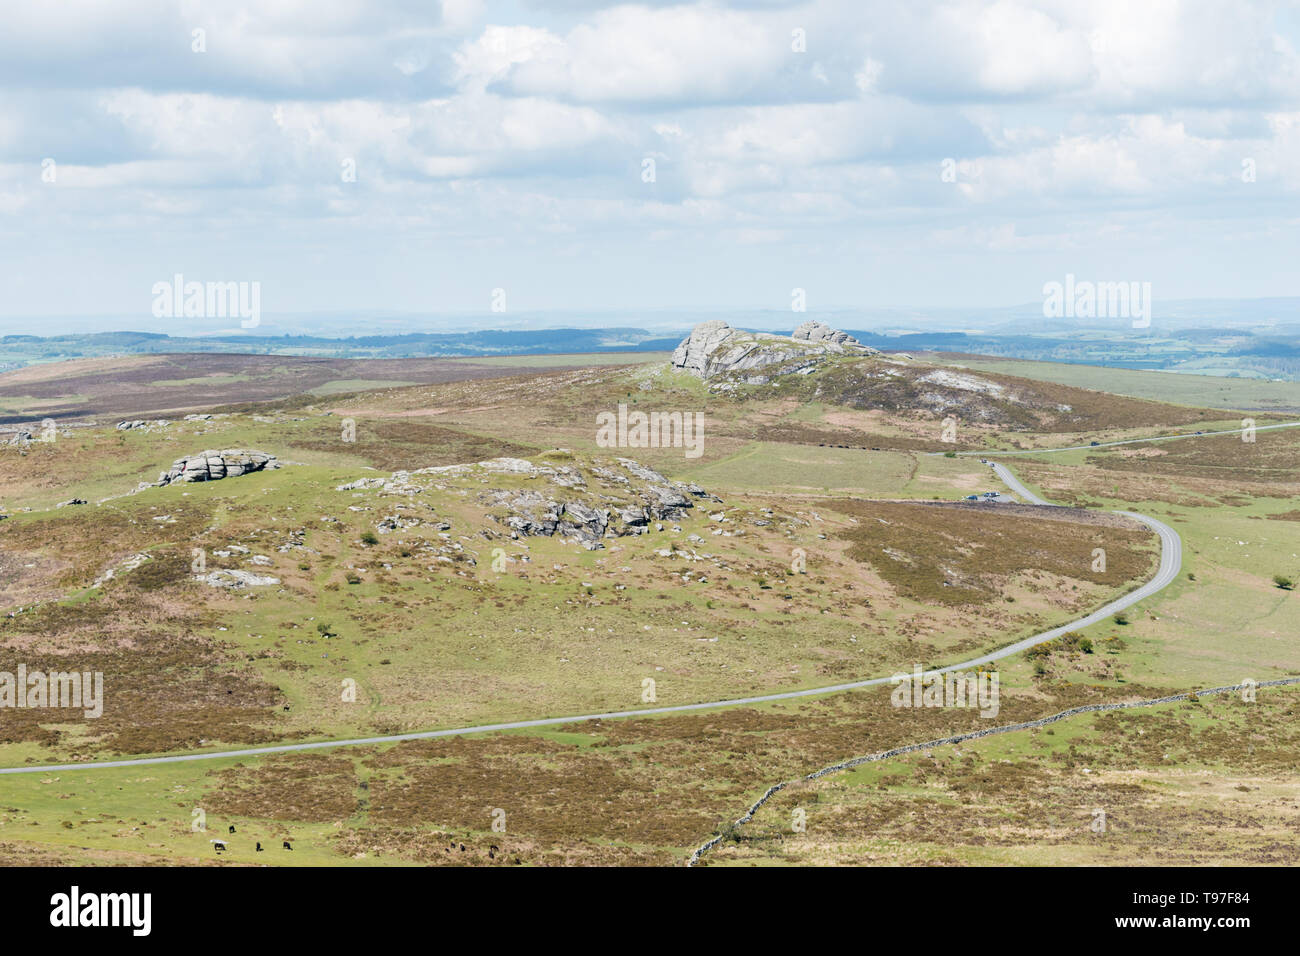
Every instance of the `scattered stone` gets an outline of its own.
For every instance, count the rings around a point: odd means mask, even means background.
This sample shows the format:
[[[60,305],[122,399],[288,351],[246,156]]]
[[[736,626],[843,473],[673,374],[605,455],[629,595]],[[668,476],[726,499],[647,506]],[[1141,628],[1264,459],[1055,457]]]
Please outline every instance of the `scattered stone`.
[[[127,573],[139,567],[151,558],[147,553],[138,553],[129,557],[115,568],[108,569],[91,584],[94,589],[100,587],[105,583],[113,579],[120,573]]]

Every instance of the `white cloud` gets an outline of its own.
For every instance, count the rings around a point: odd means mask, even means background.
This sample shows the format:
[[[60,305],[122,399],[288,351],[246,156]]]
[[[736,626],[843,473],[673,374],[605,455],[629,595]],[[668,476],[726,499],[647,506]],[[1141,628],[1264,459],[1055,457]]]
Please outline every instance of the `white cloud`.
[[[714,102],[742,97],[771,82],[792,64],[788,17],[779,22],[772,17],[699,5],[654,9],[630,6],[598,11],[589,23],[581,23],[561,38],[547,31],[521,27],[489,27],[480,38],[461,47],[456,56],[461,76],[469,79],[488,78],[512,93],[593,102],[652,103],[695,101]]]
[[[1010,254],[1114,240],[1135,211],[1210,244],[1230,231],[1204,222],[1237,218],[1241,230],[1287,235],[1284,207],[1300,186],[1300,87],[1294,33],[1268,0],[1091,0],[832,0],[727,4],[719,0],[649,6],[401,0],[234,0],[176,5],[156,0],[74,1],[73,5],[19,4],[0,35],[0,210],[21,217],[0,238],[43,229],[51,246],[96,232],[140,228],[157,257],[195,232],[193,217],[220,224],[230,243],[346,222],[342,243],[365,243],[371,229],[396,238],[453,237],[458,247],[503,254],[511,236],[547,252],[562,235],[568,257],[633,261],[647,237],[666,236],[729,256],[797,248],[891,247],[906,240]],[[61,165],[58,186],[40,184],[39,161],[49,155]],[[190,53],[189,30],[208,28],[209,53]],[[1240,181],[1244,158],[1255,161],[1256,183]],[[790,49],[794,28],[805,31],[807,53]],[[356,161],[357,182],[340,179],[342,161]],[[654,183],[639,175],[645,157],[657,160]],[[957,163],[956,182],[940,179],[944,159]]]

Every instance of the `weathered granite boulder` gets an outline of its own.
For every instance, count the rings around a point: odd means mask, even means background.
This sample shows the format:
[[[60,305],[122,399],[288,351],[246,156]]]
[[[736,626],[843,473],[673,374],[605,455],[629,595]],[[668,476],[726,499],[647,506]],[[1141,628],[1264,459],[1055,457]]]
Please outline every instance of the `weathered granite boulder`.
[[[816,342],[830,342],[835,344],[857,346],[862,347],[856,339],[846,333],[832,328],[815,320],[808,320],[795,329],[792,335],[793,340]]]
[[[249,571],[237,569],[218,569],[197,577],[199,580],[213,587],[229,589],[240,589],[248,587],[260,587],[274,585],[280,583],[278,578],[267,575],[260,575]]]
[[[174,482],[190,482],[207,481],[240,476],[259,471],[279,468],[280,464],[276,456],[256,451],[230,449],[221,451],[207,450],[176,460],[168,471],[160,473],[157,485],[164,486]]]
[[[748,334],[731,328],[727,322],[719,319],[707,321],[696,325],[688,337],[674,350],[672,364],[676,367],[691,372],[701,378],[709,378],[711,358],[727,341],[742,337],[749,338]]]
[[[816,369],[828,356],[847,353],[871,354],[877,351],[859,343],[851,336],[814,321],[805,322],[789,337],[766,333],[752,333],[731,328],[724,320],[711,320],[698,324],[673,353],[672,366],[707,380],[724,375],[735,376],[749,384],[766,384],[774,375],[807,374]]]

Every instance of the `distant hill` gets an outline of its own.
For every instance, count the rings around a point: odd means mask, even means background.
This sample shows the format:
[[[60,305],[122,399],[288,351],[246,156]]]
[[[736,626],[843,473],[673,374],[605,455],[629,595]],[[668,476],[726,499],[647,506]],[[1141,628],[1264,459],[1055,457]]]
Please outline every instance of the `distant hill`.
[[[225,353],[312,356],[336,358],[394,358],[587,353],[592,352],[671,351],[685,334],[665,336],[640,329],[593,329],[561,328],[538,330],[491,330],[479,332],[421,333],[335,337],[300,335],[266,336],[243,335],[186,337],[146,332],[124,331],[67,334],[58,336],[8,335],[0,337],[0,362],[19,364],[57,359],[168,353]]]

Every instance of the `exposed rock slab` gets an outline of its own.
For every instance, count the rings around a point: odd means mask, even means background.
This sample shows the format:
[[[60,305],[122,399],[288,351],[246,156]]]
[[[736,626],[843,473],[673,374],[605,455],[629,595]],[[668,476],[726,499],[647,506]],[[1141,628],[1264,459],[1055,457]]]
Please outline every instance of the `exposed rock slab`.
[[[275,585],[280,583],[279,579],[268,575],[260,575],[249,571],[238,569],[219,569],[200,576],[199,580],[213,587],[229,589],[237,589]]]
[[[158,485],[163,486],[176,482],[193,482],[218,480],[281,467],[276,456],[257,451],[237,449],[224,450],[207,450],[176,460],[168,471],[160,473]]]

